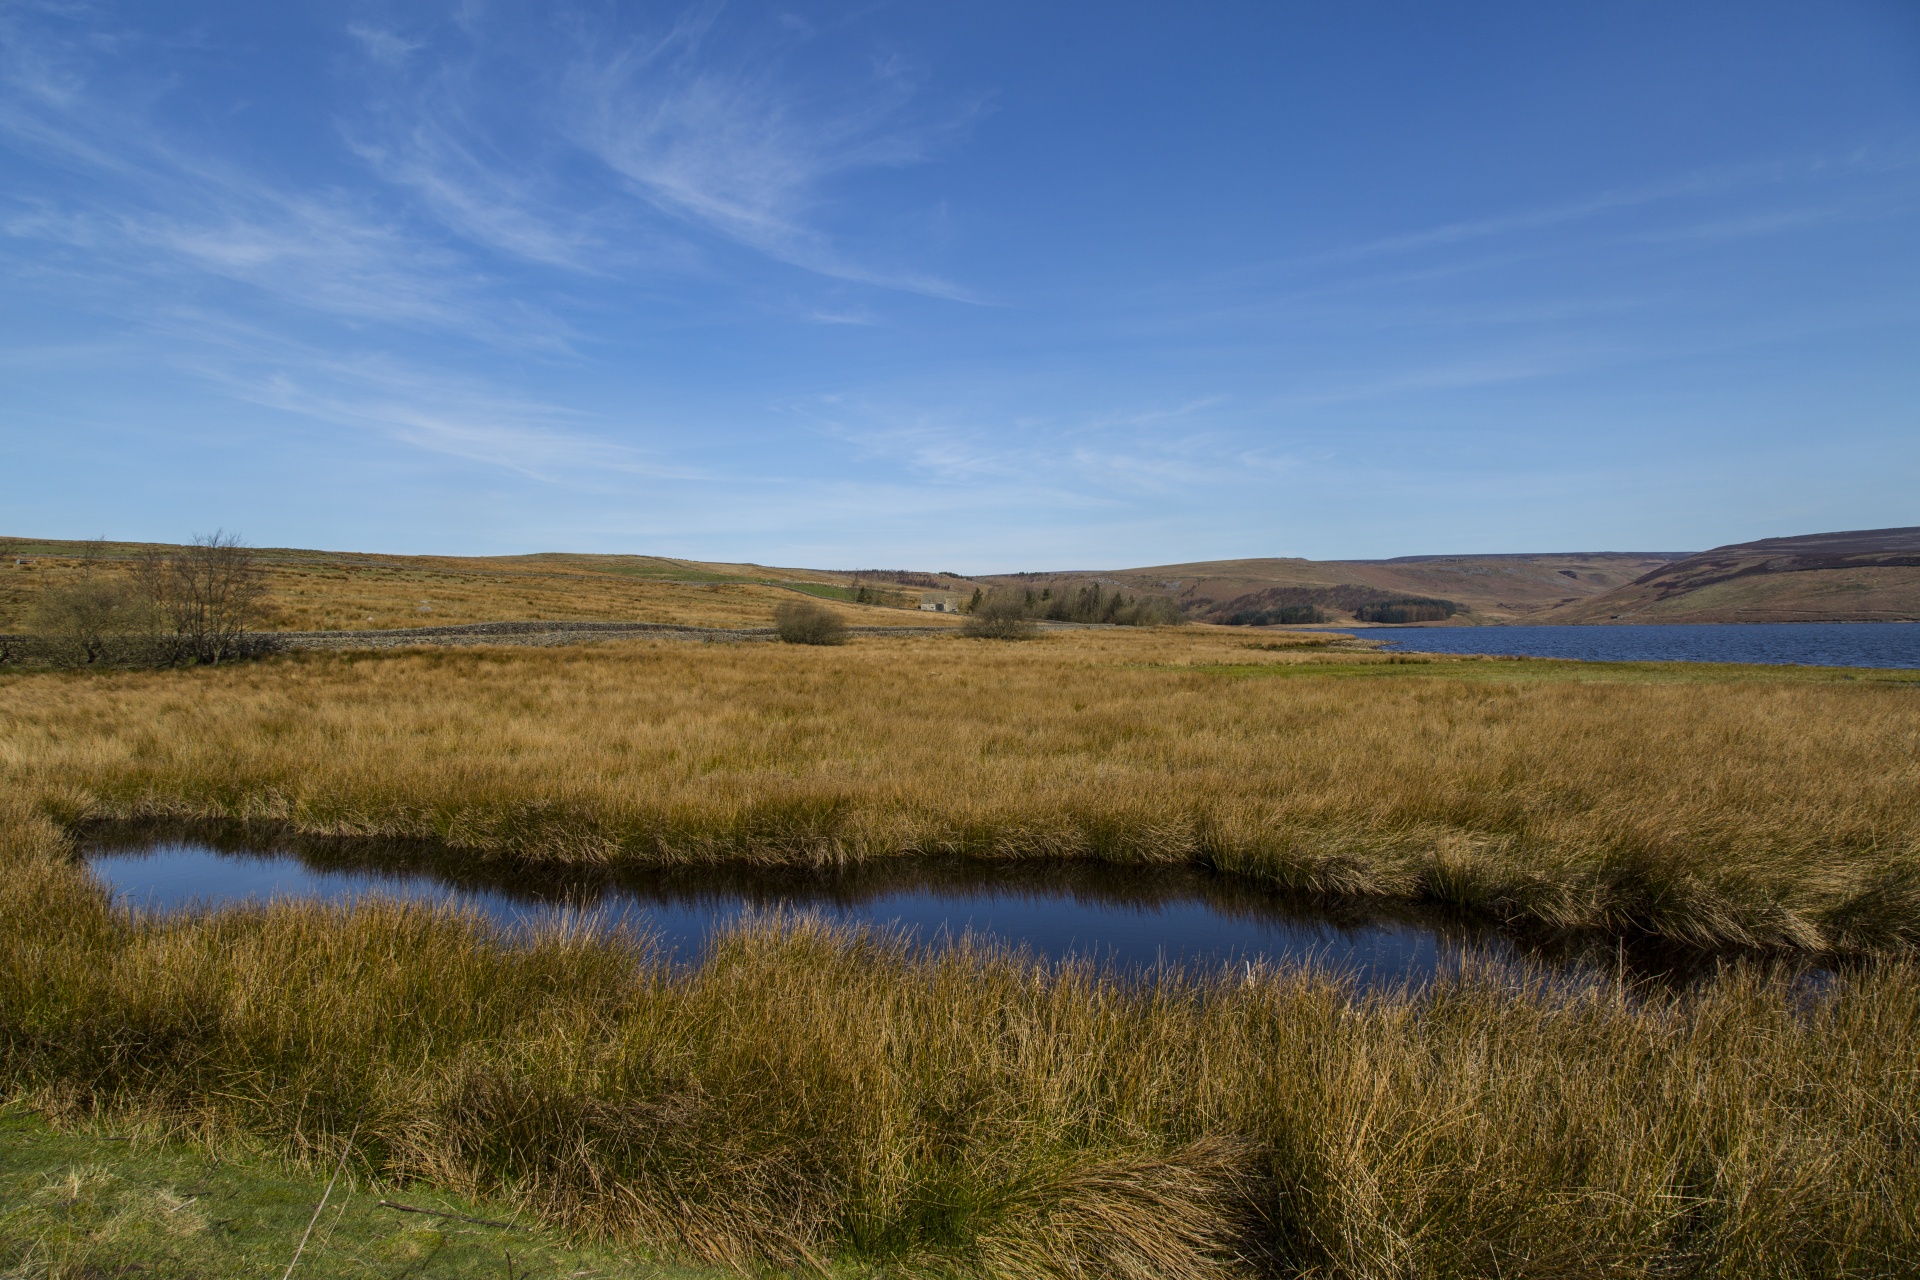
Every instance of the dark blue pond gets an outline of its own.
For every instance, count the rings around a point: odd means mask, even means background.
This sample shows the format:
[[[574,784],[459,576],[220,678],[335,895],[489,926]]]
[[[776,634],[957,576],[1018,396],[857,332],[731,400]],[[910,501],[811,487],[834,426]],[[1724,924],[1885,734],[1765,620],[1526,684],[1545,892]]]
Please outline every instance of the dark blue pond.
[[[1130,970],[1175,965],[1201,969],[1249,963],[1310,964],[1349,973],[1365,986],[1420,980],[1470,958],[1508,965],[1530,959],[1562,972],[1611,973],[1620,958],[1609,943],[1590,944],[1592,951],[1527,947],[1486,927],[1408,910],[1363,912],[1300,901],[1244,881],[1194,868],[1122,868],[1090,863],[984,863],[953,860],[896,860],[877,868],[832,872],[707,868],[535,880],[444,851],[370,844],[270,848],[176,837],[98,838],[85,851],[92,872],[129,905],[155,911],[290,899],[345,901],[376,895],[473,910],[513,930],[578,919],[600,929],[628,928],[653,936],[682,959],[696,959],[714,931],[758,915],[799,912],[839,924],[899,930],[935,947],[965,935],[1014,946],[1046,960],[1083,959]],[[1672,965],[1663,959],[1646,969],[1666,973]]]
[[[1890,622],[1838,624],[1814,623],[1650,625],[1636,624],[1571,626],[1403,627],[1354,629],[1347,632],[1402,651],[1459,654],[1515,655],[1602,661],[1674,661],[1785,664],[1887,668],[1920,668],[1920,623]]]

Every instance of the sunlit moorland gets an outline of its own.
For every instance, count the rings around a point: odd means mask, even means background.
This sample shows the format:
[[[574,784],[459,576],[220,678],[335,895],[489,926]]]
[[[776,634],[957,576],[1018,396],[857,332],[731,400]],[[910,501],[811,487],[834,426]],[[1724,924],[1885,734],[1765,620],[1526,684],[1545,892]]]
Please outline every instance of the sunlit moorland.
[[[859,635],[839,646],[628,639],[567,647],[307,653],[178,670],[21,671],[0,677],[1,1037],[11,1087],[63,1127],[292,1157],[321,1174],[350,1149],[358,1177],[505,1203],[558,1231],[699,1266],[1030,1276],[1798,1274],[1893,1274],[1919,1259],[1920,1170],[1900,1135],[1920,1120],[1920,1087],[1905,1064],[1920,1022],[1912,867],[1920,840],[1919,682],[1908,672],[1389,656],[1318,637],[1195,627],[1051,631],[1016,643],[943,634]],[[1654,937],[1726,957],[1717,972],[1679,989],[1556,981],[1518,966],[1476,967],[1370,993],[1309,966],[1133,977],[972,946],[940,951],[794,919],[745,924],[690,967],[627,937],[577,930],[515,940],[479,918],[418,906],[285,904],[152,916],[114,906],[73,856],[73,838],[95,824],[154,820],[282,835],[405,837],[488,863],[834,865],[923,853],[1201,865],[1314,897],[1436,904],[1529,932]],[[1834,956],[1841,965],[1812,989],[1767,955]]]
[[[1202,863],[1303,891],[1435,900],[1553,928],[1633,928],[1702,944],[1876,951],[1914,941],[1910,869],[1920,837],[1920,758],[1912,709],[1920,684],[1905,674],[1451,659],[1254,648],[1225,630],[1188,628],[1057,633],[1014,645],[943,636],[863,637],[844,647],[628,641],[588,648],[287,657],[234,669],[7,676],[0,775],[12,795],[65,823],[161,816],[273,825],[306,833],[436,839],[483,858],[684,863],[733,858],[815,865],[920,852]]]

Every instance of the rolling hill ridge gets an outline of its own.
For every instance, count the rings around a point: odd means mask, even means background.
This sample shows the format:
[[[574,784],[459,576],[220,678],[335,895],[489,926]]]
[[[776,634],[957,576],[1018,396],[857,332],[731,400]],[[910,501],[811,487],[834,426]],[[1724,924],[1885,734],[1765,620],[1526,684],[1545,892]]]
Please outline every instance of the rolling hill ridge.
[[[1381,560],[1319,561],[1291,558],[1266,558],[1175,564],[1120,570],[994,575],[984,581],[1054,590],[1091,580],[1130,591],[1171,595],[1194,620],[1224,622],[1290,607],[1318,609],[1324,621],[1352,622],[1364,608],[1400,601],[1438,601],[1451,606],[1453,624],[1484,624],[1532,620],[1543,612],[1608,592],[1686,555],[1681,552],[1565,553],[1413,556]]]
[[[1920,620],[1920,526],[1775,538],[1720,547],[1661,565],[1625,584],[1589,598],[1564,603],[1537,620],[1552,623],[1665,622],[1892,621]]]

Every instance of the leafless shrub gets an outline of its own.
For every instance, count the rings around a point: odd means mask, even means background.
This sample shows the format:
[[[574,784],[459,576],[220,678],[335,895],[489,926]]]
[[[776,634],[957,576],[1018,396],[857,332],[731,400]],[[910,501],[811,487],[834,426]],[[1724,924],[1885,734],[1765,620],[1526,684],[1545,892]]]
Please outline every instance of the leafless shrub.
[[[1020,593],[997,591],[976,602],[961,629],[963,635],[975,638],[1013,640],[1033,638],[1039,630],[1030,618],[1026,601]]]
[[[51,588],[42,594],[29,614],[28,627],[45,659],[57,665],[93,665],[127,658],[132,645],[131,638],[138,630],[138,602],[126,581],[89,575],[73,582]]]
[[[265,638],[253,633],[266,592],[265,577],[255,555],[237,536],[218,531],[210,535],[197,535],[190,545],[167,552],[151,548],[138,562],[136,574],[156,649],[171,663],[211,664],[259,653],[266,647]]]
[[[795,644],[824,645],[845,644],[847,637],[847,627],[838,614],[823,606],[804,599],[780,603],[775,609],[774,618],[776,632],[783,642]]]
[[[86,545],[74,573],[56,581],[42,593],[28,614],[28,636],[10,638],[0,660],[28,660],[57,666],[214,664],[270,651],[273,637],[257,632],[266,581],[252,551],[232,535],[215,532],[180,548],[151,548],[136,559],[130,571],[109,565],[103,540]]]

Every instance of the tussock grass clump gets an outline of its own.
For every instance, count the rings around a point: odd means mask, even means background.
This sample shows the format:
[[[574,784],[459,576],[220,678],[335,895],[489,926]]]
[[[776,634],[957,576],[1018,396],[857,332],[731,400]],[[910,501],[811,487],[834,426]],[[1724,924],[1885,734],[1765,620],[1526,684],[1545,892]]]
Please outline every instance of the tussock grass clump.
[[[0,839],[0,1080],[56,1116],[284,1152],[330,1166],[351,1134],[358,1173],[513,1201],[553,1225],[747,1269],[769,1264],[1021,1277],[1433,1276],[1898,1275],[1920,1270],[1920,1080],[1910,1068],[1920,1017],[1920,973],[1896,962],[1801,993],[1735,966],[1690,997],[1561,991],[1468,971],[1423,990],[1360,998],[1336,980],[1295,970],[1120,983],[1087,969],[1040,970],[991,950],[920,954],[889,938],[770,919],[723,936],[698,968],[672,968],[640,942],[563,929],[511,944],[478,919],[370,899],[350,909],[290,905],[156,919],[114,911],[39,819],[14,811]]]
[[[271,824],[312,835],[425,838],[488,857],[581,862],[837,864],[914,853],[1207,865],[1303,892],[1438,901],[1543,929],[1641,930],[1704,946],[1906,951],[1920,942],[1920,763],[1913,684],[1722,669],[1684,677],[1565,664],[1440,659],[1398,664],[1370,655],[1250,654],[1229,634],[1185,630],[1058,633],[1026,646],[867,638],[840,648],[623,643],[590,650],[477,650],[285,658],[232,670],[0,677],[0,790],[62,823],[149,817]]]

